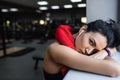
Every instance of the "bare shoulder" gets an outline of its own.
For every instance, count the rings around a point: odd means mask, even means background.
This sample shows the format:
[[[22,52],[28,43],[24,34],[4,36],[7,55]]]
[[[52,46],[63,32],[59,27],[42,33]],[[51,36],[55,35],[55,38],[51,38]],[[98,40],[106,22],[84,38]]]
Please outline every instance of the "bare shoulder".
[[[58,59],[60,57],[60,55],[64,55],[63,53],[66,51],[63,49],[64,46],[59,44],[58,42],[55,42],[49,45],[47,49],[47,53],[49,55],[49,57],[51,57],[53,60],[57,58]],[[57,57],[58,57],[58,58]],[[55,60],[56,61],[56,60]]]
[[[51,54],[55,54],[53,53],[59,48],[60,44],[56,42],[55,42],[51,44],[50,44],[47,49],[47,53]]]
[[[59,52],[56,53],[56,50],[57,52],[59,48],[61,45],[57,42],[53,42],[55,43],[50,44],[47,49],[47,52],[50,57],[52,57],[56,54]]]
[[[78,58],[75,58],[79,56],[79,58],[80,58],[82,54],[79,53],[73,49],[69,47],[62,45],[58,44],[60,43],[54,42],[56,43],[52,43],[51,46],[50,44],[47,50],[47,52],[50,58],[51,56],[52,60],[53,60],[57,63],[64,64],[65,66],[67,62],[72,62],[76,60]],[[74,58],[76,59],[73,59]],[[66,62],[66,63],[65,64],[65,62]]]
[[[54,42],[48,46],[48,49],[52,49],[60,45],[58,42]]]

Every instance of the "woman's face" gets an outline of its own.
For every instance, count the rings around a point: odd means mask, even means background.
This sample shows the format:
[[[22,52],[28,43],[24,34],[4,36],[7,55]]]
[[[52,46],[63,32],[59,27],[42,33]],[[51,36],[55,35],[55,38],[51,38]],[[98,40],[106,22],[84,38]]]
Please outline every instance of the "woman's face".
[[[85,55],[89,55],[93,53],[94,52],[101,50],[106,47],[107,43],[107,41],[106,37],[101,34],[97,32],[85,32],[81,33],[81,35],[78,35],[75,41],[75,46],[77,51]]]

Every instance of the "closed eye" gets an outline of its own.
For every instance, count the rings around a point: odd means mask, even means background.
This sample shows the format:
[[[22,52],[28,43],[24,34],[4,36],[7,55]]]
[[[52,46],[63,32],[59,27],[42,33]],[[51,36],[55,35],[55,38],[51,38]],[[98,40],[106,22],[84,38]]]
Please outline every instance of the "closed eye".
[[[96,45],[95,40],[93,39],[89,39],[89,43],[90,45],[95,47]]]

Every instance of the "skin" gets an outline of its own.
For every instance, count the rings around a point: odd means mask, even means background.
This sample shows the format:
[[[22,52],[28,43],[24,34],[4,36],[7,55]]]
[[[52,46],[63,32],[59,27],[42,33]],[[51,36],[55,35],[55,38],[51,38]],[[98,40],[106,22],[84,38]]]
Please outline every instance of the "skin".
[[[92,53],[93,51],[97,50],[97,51],[101,50],[106,47],[107,43],[105,42],[107,41],[105,37],[101,35],[99,34],[101,33],[97,33],[90,32],[86,33],[84,35],[84,33],[79,37],[75,40],[76,51],[77,50],[79,52],[87,55]]]
[[[74,35],[76,39],[75,42],[76,50],[74,50],[70,48],[63,45],[60,45],[57,41],[51,44],[48,48],[45,55],[44,60],[44,70],[49,73],[51,74],[58,73],[61,69],[63,66],[64,65],[74,69],[86,71],[92,72],[104,75],[111,76],[119,76],[120,74],[120,65],[115,62],[111,57],[103,59],[100,60],[86,55],[90,55],[92,51],[97,50],[101,51],[102,50],[106,47],[107,43],[106,44],[107,40],[106,37],[100,34],[101,33],[85,32],[85,31],[87,28],[87,26],[83,26],[79,31],[80,32]]]

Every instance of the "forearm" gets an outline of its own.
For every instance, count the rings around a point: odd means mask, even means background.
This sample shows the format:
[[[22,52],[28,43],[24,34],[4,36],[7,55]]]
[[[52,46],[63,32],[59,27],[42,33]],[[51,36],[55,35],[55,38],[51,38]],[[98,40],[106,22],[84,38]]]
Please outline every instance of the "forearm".
[[[107,56],[111,56],[117,52],[116,48],[107,48],[105,49],[104,49],[101,51],[99,51],[103,53]],[[106,51],[106,49],[107,49],[107,50]],[[109,51],[109,52],[108,53],[108,51]]]
[[[104,60],[107,60],[112,62],[117,63],[117,62],[114,58],[110,57],[107,56],[107,58],[106,56]]]
[[[84,69],[83,70],[92,72],[100,74],[109,76],[113,77],[120,76],[120,66],[117,62],[116,63],[114,59],[110,58],[109,59],[107,58],[106,60],[102,60],[94,59],[96,60],[92,63],[91,61],[91,64],[87,64],[90,66],[88,67],[84,67]]]
[[[112,55],[117,52],[116,48],[108,48],[111,53],[111,55]]]
[[[120,64],[115,59],[111,57],[106,57],[104,60],[105,60],[107,61],[110,62],[111,66],[113,66],[113,69],[115,71],[115,75],[114,76],[120,76]],[[115,70],[114,69],[115,69]]]
[[[110,60],[105,62],[103,66],[103,70],[102,68],[100,71],[101,73],[101,70],[103,71],[102,74],[106,73],[104,74],[106,75],[114,77],[119,76],[120,76],[120,65],[113,60],[112,59]]]
[[[98,59],[104,59],[109,56],[111,56],[116,53],[117,49],[116,51],[116,48],[107,48],[105,49],[104,49],[92,55],[90,55],[90,57]]]

